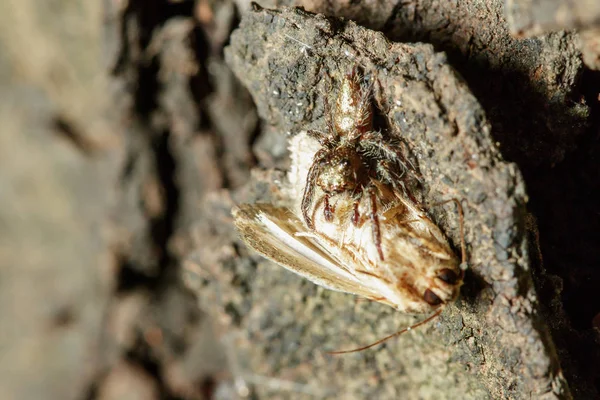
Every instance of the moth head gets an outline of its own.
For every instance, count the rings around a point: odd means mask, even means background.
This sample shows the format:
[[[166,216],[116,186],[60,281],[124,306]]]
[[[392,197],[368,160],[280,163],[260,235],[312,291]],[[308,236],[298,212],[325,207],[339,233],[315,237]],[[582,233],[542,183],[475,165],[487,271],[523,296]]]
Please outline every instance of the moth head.
[[[455,301],[459,294],[463,279],[463,272],[461,268],[459,259],[446,242],[430,240],[426,240],[424,234],[418,232],[411,235],[406,226],[401,225],[398,229],[400,233],[394,236],[394,240],[390,240],[389,245],[384,247],[385,259],[377,263],[381,283],[379,287],[386,287],[385,294],[386,302],[402,312],[416,314],[431,313],[444,306]],[[373,259],[377,256],[375,250],[371,250]]]
[[[421,283],[422,293],[422,301],[432,310],[453,302],[456,300],[463,282],[463,271],[456,265],[444,266],[441,268],[433,268],[431,272],[425,276]]]
[[[435,270],[433,273],[419,276],[410,276],[410,274],[404,274],[394,283],[388,280],[384,283],[380,279],[377,286],[378,292],[383,295],[375,300],[391,306],[402,312],[412,314],[429,314],[455,301],[459,294],[462,283],[462,271],[457,267],[455,268],[444,268]]]

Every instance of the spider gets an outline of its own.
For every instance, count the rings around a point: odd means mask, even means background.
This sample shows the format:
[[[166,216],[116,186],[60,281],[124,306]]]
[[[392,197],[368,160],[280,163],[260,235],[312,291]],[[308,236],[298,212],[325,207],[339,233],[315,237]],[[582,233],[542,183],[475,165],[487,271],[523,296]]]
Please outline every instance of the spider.
[[[377,188],[373,179],[406,192],[402,178],[409,169],[409,163],[400,150],[400,143],[386,137],[380,132],[373,130],[373,111],[371,103],[372,82],[365,89],[361,85],[359,75],[356,66],[344,76],[336,103],[334,115],[330,114],[326,101],[325,110],[327,117],[327,134],[310,129],[307,134],[317,140],[322,147],[314,156],[312,164],[309,170],[301,204],[302,215],[308,227],[314,230],[314,223],[310,214],[317,186],[323,191],[324,215],[326,221],[333,221],[335,209],[330,202],[330,196],[350,191],[353,199],[353,212],[350,220],[355,226],[360,222],[359,205],[362,197],[367,195],[370,203],[370,218],[373,228],[374,239],[379,255],[382,260],[381,239],[377,210]]]

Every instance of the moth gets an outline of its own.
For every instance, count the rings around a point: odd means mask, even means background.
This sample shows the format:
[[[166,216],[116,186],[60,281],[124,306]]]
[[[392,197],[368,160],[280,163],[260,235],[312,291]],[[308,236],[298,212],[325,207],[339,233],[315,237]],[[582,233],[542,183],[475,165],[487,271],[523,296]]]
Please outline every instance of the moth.
[[[264,257],[327,289],[353,294],[391,306],[401,312],[414,314],[439,313],[444,306],[457,298],[463,277],[461,263],[439,228],[407,193],[400,179],[410,167],[406,159],[382,133],[372,133],[372,112],[370,104],[370,89],[363,91],[354,71],[344,77],[336,105],[335,114],[328,124],[328,132],[324,134],[314,131],[301,132],[290,139],[291,166],[287,176],[288,184],[283,191],[290,204],[280,205],[262,203],[241,205],[233,209],[234,222],[244,242]]]

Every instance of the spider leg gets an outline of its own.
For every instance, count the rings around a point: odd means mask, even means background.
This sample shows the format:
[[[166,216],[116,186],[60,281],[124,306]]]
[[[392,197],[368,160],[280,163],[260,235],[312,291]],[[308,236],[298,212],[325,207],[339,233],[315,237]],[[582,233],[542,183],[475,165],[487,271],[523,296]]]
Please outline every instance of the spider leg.
[[[354,226],[358,226],[360,222],[360,215],[359,206],[365,191],[363,183],[355,187],[352,192],[353,202],[353,208],[351,217],[351,221]]]
[[[312,204],[314,196],[317,177],[318,177],[321,171],[322,162],[325,160],[329,153],[329,148],[321,148],[314,156],[312,164],[307,175],[305,187],[301,204],[302,215],[307,225],[310,229],[314,229],[314,224],[309,214],[310,208]]]
[[[407,170],[416,170],[415,166],[405,156],[400,147],[404,147],[402,142],[397,142],[386,140],[382,133],[377,131],[370,131],[362,134],[360,145],[364,152],[373,155],[379,155],[398,164]]]
[[[370,217],[372,225],[373,234],[373,238],[380,258],[383,262],[384,257],[381,245],[381,234],[378,216],[377,213],[377,198],[376,189],[374,185],[369,185],[368,192],[371,204]]]
[[[376,171],[379,178],[391,184],[397,189],[400,181],[407,178],[406,173],[419,184],[421,182],[416,172],[416,168],[409,159],[406,158],[402,149],[404,143],[386,140],[380,132],[372,131],[364,133],[361,137],[360,146],[360,151],[376,161]]]
[[[329,149],[335,148],[336,137],[331,133],[327,134],[321,131],[315,130],[307,130],[307,135],[311,138],[319,142],[322,147]]]
[[[382,181],[392,185],[396,189],[398,189],[398,185],[404,186],[402,179],[407,171],[403,170],[398,171],[398,167],[387,160],[377,160],[375,167],[376,176]]]
[[[327,130],[331,138],[332,137],[337,137],[338,135],[336,129],[335,129],[333,112],[332,112],[329,104],[327,100],[325,98],[324,100],[324,110],[326,117],[326,122]]]
[[[335,207],[332,207],[329,202],[329,194],[326,193],[324,196],[324,215],[327,222],[332,222],[334,217]]]
[[[338,136],[337,132],[334,126],[334,117],[329,104],[327,100],[328,94],[333,90],[331,83],[330,84],[326,91],[321,93],[323,99],[324,115],[326,126],[326,133],[314,130],[308,130],[309,136],[319,141],[320,144],[324,146],[328,146],[335,141]],[[322,72],[322,78],[326,75]]]
[[[307,130],[307,134],[312,138],[318,141],[322,146],[327,147],[331,147],[337,140],[339,136],[336,129],[335,129],[333,113],[332,113],[328,102],[324,99],[323,101],[324,105],[324,111],[326,123],[326,133],[316,130]]]
[[[357,226],[360,220],[359,206],[360,202],[360,198],[356,199],[355,199],[353,203],[353,212],[351,220],[354,226]]]
[[[327,134],[323,132],[316,130],[308,130],[306,131],[308,135],[308,136],[320,142],[324,139],[323,138],[327,136]]]

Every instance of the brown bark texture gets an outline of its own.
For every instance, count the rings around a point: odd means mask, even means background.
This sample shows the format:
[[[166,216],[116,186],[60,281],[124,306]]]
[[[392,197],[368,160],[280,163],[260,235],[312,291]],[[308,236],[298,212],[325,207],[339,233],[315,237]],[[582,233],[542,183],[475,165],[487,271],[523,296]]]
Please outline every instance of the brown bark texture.
[[[0,335],[0,392],[4,399],[233,399],[237,398],[588,399],[600,397],[600,235],[600,160],[600,91],[597,1],[454,0],[264,1],[257,5],[244,0],[43,2],[9,0],[0,3],[0,306],[3,319]],[[326,130],[327,105],[334,101],[342,75],[355,65],[376,81],[373,93],[377,129],[405,143],[423,184],[416,194],[459,253],[460,231],[457,209],[443,200],[458,199],[463,206],[468,267],[460,298],[432,322],[366,351],[334,356],[325,352],[366,345],[425,317],[404,315],[389,307],[318,287],[246,249],[232,225],[231,206],[255,201],[284,202],[280,187],[289,164],[287,138],[305,129]]]
[[[600,70],[600,2],[593,0],[576,0],[572,1],[554,0],[547,1],[531,0],[506,0],[506,16],[510,31],[517,36],[533,36],[552,31],[563,30],[572,30],[576,29],[580,31],[579,41],[583,60],[590,69]]]

